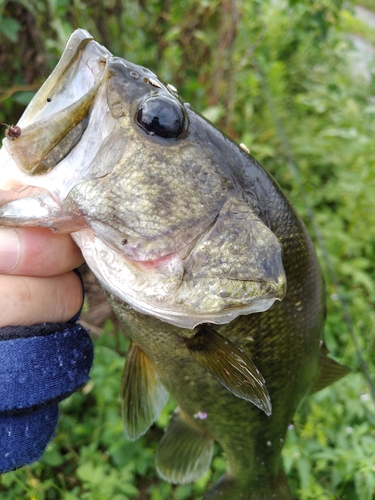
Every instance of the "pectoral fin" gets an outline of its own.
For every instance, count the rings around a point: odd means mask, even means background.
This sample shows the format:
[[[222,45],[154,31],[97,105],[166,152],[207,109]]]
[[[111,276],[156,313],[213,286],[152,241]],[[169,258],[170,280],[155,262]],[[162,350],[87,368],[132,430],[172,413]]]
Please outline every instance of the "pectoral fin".
[[[204,432],[194,421],[178,408],[173,416],[172,420],[159,444],[156,459],[157,469],[162,478],[173,483],[186,483],[195,481],[202,477],[209,467],[212,459],[214,440],[208,436]]]
[[[272,412],[272,408],[270,398],[263,377],[246,353],[228,339],[222,336],[211,327],[203,324],[196,336],[190,339],[185,339],[185,343],[195,360],[211,373],[215,377],[230,391],[237,397],[250,401],[263,411],[269,416]]]
[[[328,350],[324,343],[322,343],[319,361],[319,370],[317,375],[310,390],[310,394],[317,392],[347,375],[351,371],[350,368],[340,364],[332,359],[328,357]]]
[[[152,424],[159,416],[168,399],[168,393],[162,384],[158,375],[149,359],[139,347],[136,343],[131,342],[125,364],[121,384],[119,397],[122,404],[122,416],[125,434],[128,439],[134,440],[144,434]]]

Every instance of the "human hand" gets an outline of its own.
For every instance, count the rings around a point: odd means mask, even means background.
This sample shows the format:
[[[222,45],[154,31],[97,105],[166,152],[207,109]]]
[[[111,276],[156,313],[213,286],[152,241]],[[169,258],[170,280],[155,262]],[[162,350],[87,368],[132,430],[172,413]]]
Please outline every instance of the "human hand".
[[[11,325],[30,325],[42,322],[65,322],[71,319],[80,309],[82,302],[82,287],[79,277],[71,271],[83,263],[83,258],[80,251],[68,234],[56,234],[45,228],[19,228],[11,229],[0,227],[0,300],[1,304],[0,327]]]
[[[82,285],[79,278],[72,270],[82,262],[82,255],[69,235],[52,234],[48,229],[31,228],[11,229],[0,228],[0,450],[0,474],[23,466],[39,459],[54,434],[58,418],[58,403],[80,387],[87,381],[93,358],[93,347],[89,335],[80,325],[70,321],[80,309],[83,296]]]

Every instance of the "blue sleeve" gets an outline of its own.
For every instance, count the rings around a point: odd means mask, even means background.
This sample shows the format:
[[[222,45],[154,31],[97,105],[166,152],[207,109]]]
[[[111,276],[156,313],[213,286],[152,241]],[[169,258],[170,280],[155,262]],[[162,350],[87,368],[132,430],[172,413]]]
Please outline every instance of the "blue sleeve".
[[[43,453],[48,443],[54,435],[58,418],[58,402],[65,398],[78,389],[88,380],[93,360],[93,346],[89,334],[80,324],[70,323],[44,323],[27,327],[23,326],[13,326],[0,329],[0,473],[16,469],[39,459]]]

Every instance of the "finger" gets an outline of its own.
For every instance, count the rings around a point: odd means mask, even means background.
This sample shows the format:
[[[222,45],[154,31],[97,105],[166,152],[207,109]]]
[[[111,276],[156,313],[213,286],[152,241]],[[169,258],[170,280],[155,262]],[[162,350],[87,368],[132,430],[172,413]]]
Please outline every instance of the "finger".
[[[41,322],[65,322],[70,320],[79,310],[82,304],[83,294],[81,283],[77,275],[73,272],[69,272],[58,276],[38,278],[34,277],[14,276],[4,275],[0,277],[0,290],[1,304],[0,327],[16,325],[30,325]]]
[[[74,242],[69,234],[60,234],[54,233],[46,228],[6,228],[0,227],[0,273],[24,276],[52,276],[65,273],[79,266],[84,261],[81,252]]]

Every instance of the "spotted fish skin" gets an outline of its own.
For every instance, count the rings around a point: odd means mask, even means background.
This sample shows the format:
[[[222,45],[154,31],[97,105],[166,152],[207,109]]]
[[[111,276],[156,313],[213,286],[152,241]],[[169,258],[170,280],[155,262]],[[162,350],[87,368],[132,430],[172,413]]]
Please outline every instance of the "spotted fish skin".
[[[283,300],[274,304],[268,311],[239,317],[225,325],[213,325],[218,332],[242,348],[253,361],[263,376],[272,402],[272,415],[268,416],[249,402],[235,397],[202,367],[197,364],[189,353],[178,329],[150,316],[144,316],[127,307],[113,296],[108,296],[112,306],[124,325],[127,333],[141,348],[153,363],[168,391],[184,412],[192,417],[202,411],[208,416],[204,420],[194,419],[195,423],[222,446],[228,461],[228,471],[218,486],[206,498],[257,498],[258,491],[264,491],[265,499],[278,492],[277,498],[291,498],[282,467],[281,452],[286,436],[287,429],[301,400],[308,390],[317,374],[320,348],[318,343],[322,337],[325,313],[324,298],[324,286],[313,245],[301,221],[280,190],[255,161],[236,150],[234,145],[215,131],[214,135],[228,146],[230,158],[237,156],[232,168],[253,197],[268,202],[259,209],[265,221],[281,242],[283,249],[283,263],[287,278],[288,290]]]

